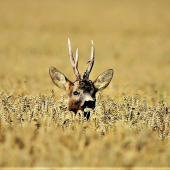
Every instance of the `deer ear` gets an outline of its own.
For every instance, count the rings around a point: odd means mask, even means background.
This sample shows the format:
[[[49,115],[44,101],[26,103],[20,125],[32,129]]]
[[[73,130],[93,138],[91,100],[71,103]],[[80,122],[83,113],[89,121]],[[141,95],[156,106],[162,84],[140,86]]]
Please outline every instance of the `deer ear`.
[[[108,69],[108,70],[99,75],[95,81],[93,82],[94,84],[94,86],[97,90],[98,91],[105,89],[109,84],[111,82],[113,75],[114,71],[113,73],[113,69]]]
[[[55,68],[54,67],[50,67],[49,69],[49,73],[52,80],[54,84],[58,87],[67,91],[73,84],[72,82],[65,77],[65,75]]]

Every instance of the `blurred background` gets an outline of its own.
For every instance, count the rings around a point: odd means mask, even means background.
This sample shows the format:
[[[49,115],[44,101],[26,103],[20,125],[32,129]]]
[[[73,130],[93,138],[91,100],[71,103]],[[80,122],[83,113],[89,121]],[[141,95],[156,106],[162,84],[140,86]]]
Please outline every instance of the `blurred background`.
[[[66,75],[73,82],[75,79],[69,59],[67,39],[70,38],[72,49],[75,55],[76,48],[79,48],[79,70],[82,76],[87,67],[86,62],[89,60],[91,51],[91,40],[94,40],[95,50],[95,63],[89,79],[95,80],[99,74],[110,68],[114,69],[114,75],[111,84],[101,93],[104,98],[112,99],[117,102],[121,100],[123,96],[136,93],[142,97],[153,103],[157,102],[161,96],[166,101],[170,101],[170,80],[169,82],[170,74],[170,1],[168,0],[111,0],[85,0],[87,1],[77,0],[66,1],[60,0],[29,0],[25,1],[21,0],[0,0],[0,91],[7,94],[28,95],[50,94],[53,88],[59,97],[61,92],[67,95],[63,91],[57,88],[52,82],[48,72],[49,66],[54,66]]]

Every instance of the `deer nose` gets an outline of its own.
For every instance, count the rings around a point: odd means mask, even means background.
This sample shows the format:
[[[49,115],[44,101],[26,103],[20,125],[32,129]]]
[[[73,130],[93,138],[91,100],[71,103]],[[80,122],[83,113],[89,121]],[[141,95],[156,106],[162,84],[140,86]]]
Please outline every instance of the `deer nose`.
[[[83,107],[83,108],[87,108],[85,107],[89,108],[93,108],[94,110],[95,106],[95,101],[85,101]]]

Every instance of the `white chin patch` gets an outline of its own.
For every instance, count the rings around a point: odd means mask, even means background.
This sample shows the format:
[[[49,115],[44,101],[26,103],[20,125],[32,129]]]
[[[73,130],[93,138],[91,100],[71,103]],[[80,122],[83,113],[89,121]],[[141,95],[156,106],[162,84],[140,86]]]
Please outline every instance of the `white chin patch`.
[[[92,108],[86,108],[85,107],[84,112],[89,112],[93,110]]]

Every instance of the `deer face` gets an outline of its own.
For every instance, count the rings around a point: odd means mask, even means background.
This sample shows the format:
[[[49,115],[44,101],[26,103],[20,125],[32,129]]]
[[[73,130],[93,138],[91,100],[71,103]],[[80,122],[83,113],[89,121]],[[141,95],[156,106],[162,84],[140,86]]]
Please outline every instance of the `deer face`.
[[[73,86],[71,91],[69,92],[69,96],[70,100],[69,101],[68,110],[71,110],[76,112],[78,110],[82,110],[83,112],[85,108],[90,108],[94,109],[95,107],[95,95],[96,93],[95,88],[92,81],[88,80],[79,80],[81,81],[76,81]]]
[[[92,42],[92,49],[91,58],[87,69],[83,76],[83,79],[81,79],[81,75],[79,74],[78,67],[78,51],[77,49],[76,56],[76,62],[74,62],[74,59],[73,54],[71,50],[71,46],[68,38],[69,51],[71,63],[76,77],[76,81],[72,82],[68,79],[67,79],[65,75],[55,68],[54,67],[50,67],[49,72],[50,75],[54,84],[60,88],[66,90],[68,94],[69,98],[69,101],[67,109],[69,111],[74,111],[75,113],[79,110],[85,111],[85,108],[89,108],[93,109],[95,108],[95,104],[96,98],[95,96],[97,92],[106,88],[109,84],[113,76],[113,70],[109,69],[98,76],[96,80],[94,81],[89,80],[89,75],[92,69],[94,62],[94,46]],[[86,117],[86,113],[84,111],[85,115]]]

